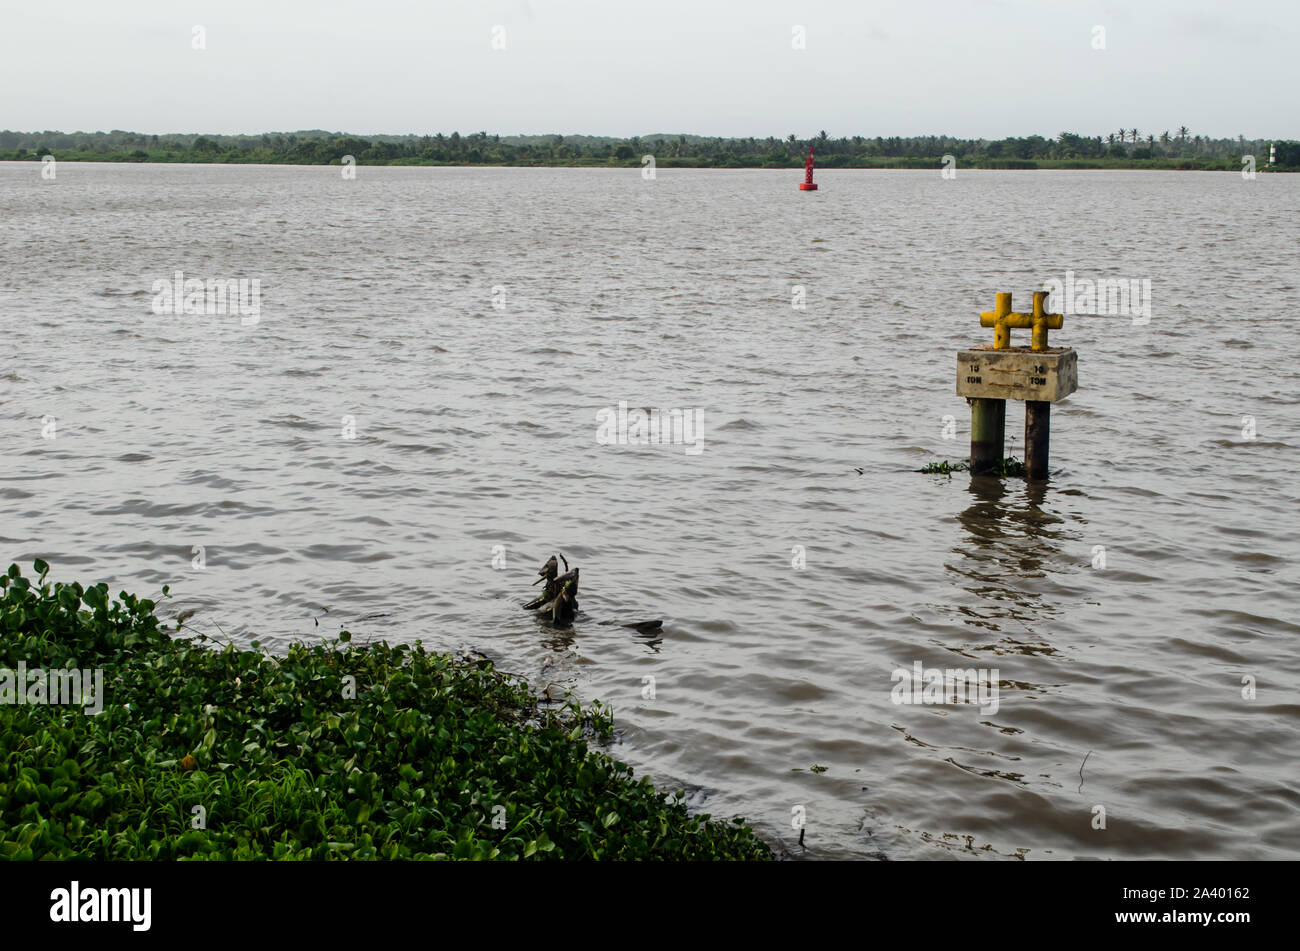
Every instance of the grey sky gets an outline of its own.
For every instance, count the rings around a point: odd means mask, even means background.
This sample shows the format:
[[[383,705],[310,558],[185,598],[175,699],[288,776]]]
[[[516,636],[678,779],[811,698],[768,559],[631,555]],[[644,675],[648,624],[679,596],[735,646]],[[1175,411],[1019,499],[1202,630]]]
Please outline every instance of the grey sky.
[[[899,135],[943,133],[965,136],[1100,134],[1136,126],[1145,135],[1188,125],[1194,135],[1300,138],[1300,110],[1297,105],[1300,4],[1290,0],[1209,3],[1202,0],[1135,0],[1131,3],[917,0],[893,2],[734,0],[646,0],[371,0],[367,2],[262,0],[39,0],[4,0],[0,27],[0,128],[25,130],[247,133],[315,128],[363,133],[448,132],[634,134],[666,132],[730,135]],[[806,49],[792,49],[793,27],[805,28]],[[192,29],[205,27],[206,49],[193,49]],[[1105,28],[1105,50],[1093,49],[1094,26]],[[504,27],[504,50],[491,48],[496,25]]]

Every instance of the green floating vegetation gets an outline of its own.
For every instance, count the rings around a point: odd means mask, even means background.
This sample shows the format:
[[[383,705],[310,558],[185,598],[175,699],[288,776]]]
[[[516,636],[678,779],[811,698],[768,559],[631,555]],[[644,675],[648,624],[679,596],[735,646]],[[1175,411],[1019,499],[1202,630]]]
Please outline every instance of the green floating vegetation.
[[[965,462],[952,463],[945,461],[928,463],[918,471],[925,474],[949,474],[960,472],[969,471],[969,463]],[[1002,460],[998,470],[995,474],[1000,478],[1017,477],[1023,477],[1025,473],[1025,467],[1022,461],[1013,457],[1007,457]]]
[[[0,859],[183,859],[771,859],[771,851],[741,819],[722,821],[688,813],[682,792],[667,797],[625,765],[587,746],[586,737],[610,735],[613,720],[600,703],[544,708],[525,683],[495,670],[488,661],[466,663],[416,646],[353,645],[348,633],[316,646],[294,645],[284,657],[172,637],[159,625],[154,601],[123,593],[111,602],[107,587],[46,582],[49,566],[38,559],[34,583],[12,565],[0,580],[0,670],[103,669],[102,712],[91,716],[79,705],[17,702],[17,689],[0,690]]]
[[[964,462],[952,463],[945,461],[928,463],[918,471],[925,474],[950,474],[969,470],[969,464]]]

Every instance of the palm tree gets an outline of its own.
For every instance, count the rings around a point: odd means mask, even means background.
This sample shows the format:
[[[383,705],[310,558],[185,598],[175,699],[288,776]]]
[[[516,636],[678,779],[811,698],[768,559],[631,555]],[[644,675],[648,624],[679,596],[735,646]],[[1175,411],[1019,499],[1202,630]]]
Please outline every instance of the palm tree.
[[[1181,125],[1178,130],[1178,137],[1185,142],[1186,139],[1189,133],[1189,129],[1184,125]]]
[[[1136,144],[1138,140],[1139,135],[1139,131],[1136,127],[1130,130],[1131,139],[1133,143]]]
[[[1110,133],[1107,137],[1107,141],[1109,146],[1113,147],[1115,142],[1115,133]]]
[[[1153,149],[1154,147],[1155,138],[1153,134],[1148,134],[1147,138],[1147,142],[1148,148]]]
[[[1166,130],[1161,134],[1160,139],[1162,146],[1167,148],[1169,144],[1171,136],[1168,130]]]

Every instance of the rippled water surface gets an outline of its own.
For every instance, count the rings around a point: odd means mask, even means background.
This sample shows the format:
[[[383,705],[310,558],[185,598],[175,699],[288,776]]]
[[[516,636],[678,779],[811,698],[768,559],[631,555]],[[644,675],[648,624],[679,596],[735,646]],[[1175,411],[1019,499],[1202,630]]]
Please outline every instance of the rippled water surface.
[[[60,164],[52,182],[31,162],[0,164],[0,299],[5,345],[0,375],[0,557],[50,560],[56,577],[150,593],[172,584],[165,614],[195,608],[194,628],[275,646],[336,631],[482,653],[540,686],[611,702],[621,731],[611,752],[715,815],[746,814],[770,841],[814,858],[1300,858],[1299,366],[1300,178],[1152,172],[998,172],[820,171],[820,192],[797,192],[798,172],[586,170],[366,168],[344,181],[338,169]],[[1066,274],[1152,280],[1152,319],[1068,316],[1052,342],[1078,348],[1080,390],[1053,410],[1052,480],[1044,485],[917,474],[922,463],[967,454],[969,409],[954,393],[955,350],[992,338],[977,322],[997,291],[1028,292]],[[703,448],[600,445],[596,412],[619,405],[703,411]],[[153,281],[186,277],[260,280],[261,318],[155,315]],[[893,670],[927,667],[997,669],[999,708],[892,703]],[[582,569],[582,613],[571,632],[552,631],[519,609],[539,564],[557,550]],[[1022,408],[1008,407],[1009,453],[1023,454]],[[791,825],[797,805],[807,813],[805,854]],[[657,635],[621,625],[663,617]]]

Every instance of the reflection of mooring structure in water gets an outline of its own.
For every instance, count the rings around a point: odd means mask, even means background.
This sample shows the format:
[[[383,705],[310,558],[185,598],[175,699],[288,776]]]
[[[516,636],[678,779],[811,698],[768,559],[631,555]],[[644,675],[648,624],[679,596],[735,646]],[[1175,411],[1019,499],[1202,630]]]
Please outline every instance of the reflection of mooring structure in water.
[[[971,409],[971,440],[970,469],[973,475],[1000,471],[1004,451],[1006,399],[1025,400],[1025,465],[1027,479],[1039,480],[1048,478],[1051,403],[1065,398],[1077,389],[1077,354],[1073,348],[1048,348],[1048,330],[1062,328],[1063,315],[1044,313],[1047,291],[1035,292],[1032,313],[1012,313],[1012,294],[997,292],[995,311],[981,313],[981,326],[995,328],[994,343],[957,352],[957,396],[966,396]],[[1032,329],[1031,347],[1010,347],[1011,329]]]
[[[810,145],[805,164],[805,181],[798,186],[800,190],[810,191],[818,189],[818,185],[814,183],[813,179],[814,161],[814,150]]]

